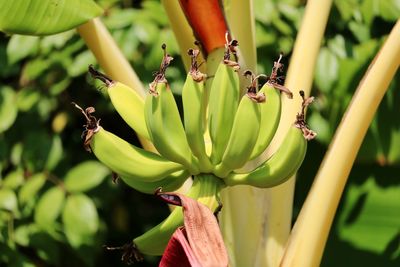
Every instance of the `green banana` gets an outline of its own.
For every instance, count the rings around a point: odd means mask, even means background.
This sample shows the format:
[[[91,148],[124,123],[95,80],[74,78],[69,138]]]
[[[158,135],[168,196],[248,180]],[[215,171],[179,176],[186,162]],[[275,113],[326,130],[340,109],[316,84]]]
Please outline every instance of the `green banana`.
[[[184,123],[187,140],[194,156],[198,157],[200,172],[207,173],[211,172],[213,167],[206,153],[206,149],[203,136],[205,129],[206,101],[206,95],[204,83],[205,77],[198,69],[196,58],[200,50],[189,49],[188,53],[192,59],[192,65],[183,87],[182,94],[182,98],[184,114]]]
[[[259,156],[267,147],[271,141],[278,127],[281,113],[281,104],[280,93],[273,87],[267,82],[261,89],[258,93],[265,94],[266,102],[260,102],[259,104],[261,112],[261,118],[259,134],[256,142],[249,158],[250,160],[255,158]]]
[[[239,102],[239,95],[240,91],[239,84],[239,78],[237,72],[231,67],[221,62],[216,72],[210,91],[208,116],[209,130],[212,143],[211,161],[215,165],[220,163],[229,140],[235,115]]]
[[[265,162],[260,166],[251,172],[242,174],[236,173],[231,173],[223,180],[228,186],[232,186],[244,184],[264,188],[272,187],[281,184],[291,177],[298,169],[301,165],[305,156],[307,148],[307,141],[303,135],[303,130],[293,126],[289,130],[284,139],[281,145],[275,153]]]
[[[164,56],[159,71],[157,72],[154,80],[150,85],[150,93],[145,100],[145,120],[152,142],[159,153],[166,158],[170,160],[181,164],[193,174],[199,174],[197,159],[192,155],[181,120],[175,100],[171,90],[165,77],[165,72],[173,58],[168,55],[165,50],[166,46],[163,44]]]
[[[214,173],[220,177],[224,177],[233,170],[242,167],[247,162],[259,135],[261,114],[259,104],[250,98],[248,94],[242,97],[235,116],[231,133],[230,138],[223,156],[221,163],[215,167]]]
[[[90,147],[94,154],[102,163],[121,176],[126,180],[140,181],[145,182],[154,182],[159,181],[165,177],[177,171],[181,171],[184,169],[182,165],[165,159],[162,157],[156,154],[134,146],[99,126],[93,130],[93,134],[90,140]]]
[[[148,95],[145,101],[146,124],[150,133],[151,139],[156,149],[161,155],[170,160],[181,164],[193,174],[198,174],[199,172],[195,159],[192,154],[186,136],[173,95],[167,83],[165,82],[157,82],[154,89],[158,96]]]
[[[107,91],[111,101],[114,107],[119,114],[123,119],[135,132],[141,136],[145,137],[146,139],[150,139],[149,135],[145,121],[144,112],[144,100],[135,90],[124,84],[120,82],[117,82],[112,80],[104,74],[97,71],[91,66],[89,66],[89,71],[93,77],[100,80],[105,83],[107,87]]]
[[[153,194],[158,188],[162,188],[163,191],[170,192],[174,191],[180,188],[180,187],[188,178],[191,174],[186,170],[182,170],[173,173],[163,178],[162,180],[153,182],[145,182],[128,178],[123,176],[119,177],[129,186],[140,192],[148,194]]]
[[[135,247],[142,253],[148,255],[162,255],[169,240],[173,233],[178,227],[183,225],[183,215],[181,207],[176,207],[165,220],[142,235],[134,239],[133,242],[136,246]],[[223,182],[212,175],[203,174],[201,175],[195,176],[192,186],[187,195],[188,196],[197,200],[208,207],[212,210],[215,211],[219,205],[219,192],[224,186]]]

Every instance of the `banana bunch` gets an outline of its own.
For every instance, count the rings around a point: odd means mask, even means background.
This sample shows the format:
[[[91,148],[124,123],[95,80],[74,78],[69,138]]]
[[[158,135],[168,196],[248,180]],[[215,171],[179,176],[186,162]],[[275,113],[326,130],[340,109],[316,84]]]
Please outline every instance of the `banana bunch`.
[[[164,54],[159,70],[155,74],[153,82],[149,84],[149,93],[144,100],[131,88],[106,76],[90,66],[89,71],[93,77],[102,81],[106,86],[112,103],[119,115],[139,134],[152,142],[158,153],[154,153],[132,145],[100,126],[99,120],[93,116],[95,110],[91,107],[83,109],[74,103],[86,118],[85,130],[83,136],[85,149],[94,153],[97,158],[114,172],[129,186],[141,192],[151,194],[160,188],[164,191],[173,191],[179,188],[189,177],[193,176],[193,185],[187,194],[206,205],[214,212],[219,203],[218,196],[223,187],[245,184],[263,188],[279,185],[285,181],[298,170],[305,156],[308,141],[315,137],[315,133],[309,129],[305,122],[305,108],[313,101],[312,97],[308,98],[300,91],[303,102],[301,111],[297,116],[293,127],[288,131],[280,148],[269,159],[253,170],[247,173],[237,171],[249,161],[259,156],[268,146],[276,132],[281,114],[281,91],[290,98],[294,96],[290,90],[279,84],[280,78],[277,73],[282,70],[281,56],[275,63],[270,76],[260,75],[256,76],[250,71],[246,71],[242,74],[251,80],[244,95],[239,83],[240,68],[238,64],[235,47],[239,44],[234,40],[227,40],[225,53],[217,69],[209,91],[205,87],[207,76],[199,71],[197,59],[199,49],[191,49],[187,52],[191,59],[191,66],[182,90],[182,99],[184,115],[182,119],[165,74],[173,58],[166,53],[166,45],[162,46]],[[183,224],[182,210],[176,207],[168,218],[142,235],[134,239],[130,245],[124,247],[126,258],[140,260],[140,254],[161,255],[169,239],[175,229]],[[264,78],[268,81],[259,90],[258,83],[259,78]],[[205,137],[211,139],[211,143],[205,142]]]

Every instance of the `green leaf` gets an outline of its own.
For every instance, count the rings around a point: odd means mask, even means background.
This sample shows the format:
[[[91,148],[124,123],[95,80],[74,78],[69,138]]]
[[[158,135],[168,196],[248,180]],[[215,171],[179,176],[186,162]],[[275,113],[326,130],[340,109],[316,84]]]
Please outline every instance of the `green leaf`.
[[[358,0],[338,0],[334,1],[334,4],[338,10],[340,14],[345,21],[350,20],[356,10],[358,10]]]
[[[309,123],[311,129],[318,133],[318,141],[325,144],[329,144],[330,140],[331,140],[332,136],[331,128],[327,120],[324,119],[321,114],[317,111],[312,113],[310,117],[308,119],[308,125]]]
[[[18,194],[18,196],[19,200],[22,205],[35,197],[36,195],[46,182],[46,175],[43,173],[37,173],[29,178],[21,188]]]
[[[14,91],[11,87],[5,86],[1,86],[0,89],[0,133],[1,133],[7,130],[14,122],[17,116],[17,100],[16,95]]]
[[[38,202],[36,207],[35,212],[34,218],[36,223],[43,228],[46,229],[52,228],[56,220],[60,214],[65,200],[65,192],[59,187],[57,186],[50,189],[44,193]]]
[[[0,30],[9,33],[13,33],[31,35],[49,35],[65,31],[76,27],[101,14],[102,10],[94,1],[90,0],[15,0],[11,1],[7,0],[2,0],[0,3]]]
[[[78,165],[70,170],[67,174],[65,178],[65,185],[66,189],[70,192],[84,192],[89,190],[99,185],[110,172],[104,165],[96,161],[87,161]]]
[[[327,48],[323,47],[320,51],[317,61],[316,71],[315,76],[315,80],[318,87],[321,91],[325,92],[329,92],[333,87],[336,81],[338,75],[339,67],[339,63],[336,55]]]
[[[336,35],[336,36],[328,41],[328,48],[339,58],[346,58],[346,53],[347,55],[346,48],[346,43],[345,38],[341,35]]]
[[[48,153],[47,160],[45,164],[45,169],[48,170],[53,170],[57,165],[61,159],[63,155],[63,150],[62,143],[61,139],[59,135],[54,135],[52,139],[52,143],[50,149]]]
[[[90,50],[86,50],[75,57],[73,62],[68,68],[68,72],[69,76],[74,77],[76,77],[83,74],[87,72],[88,66],[96,63],[96,60],[93,54]]]
[[[40,58],[35,58],[29,61],[28,61],[23,69],[22,74],[23,79],[30,81],[33,80],[37,79],[47,71],[49,71],[49,66],[52,62],[48,59]]]
[[[21,90],[20,90],[17,95],[17,104],[20,111],[24,111],[25,112],[30,110],[40,99],[41,95],[39,91],[32,88],[25,88]]]
[[[13,64],[26,57],[37,53],[39,45],[39,38],[34,36],[13,35],[8,43],[7,48],[7,55],[9,64]]]
[[[84,244],[88,245],[93,244],[95,236],[98,230],[99,226],[99,220],[96,208],[92,200],[85,195],[81,194],[74,195],[70,195],[67,199],[65,207],[63,211],[62,218],[63,220],[65,233],[70,243],[73,247],[79,247]]]
[[[400,16],[400,1],[396,0],[382,0],[380,1],[379,2],[379,13],[385,20],[392,21],[396,21]]]
[[[7,188],[14,189],[18,188],[20,186],[24,183],[24,173],[22,169],[17,169],[17,170],[10,172],[4,179],[2,186]]]
[[[0,210],[4,210],[9,211],[14,213],[18,213],[18,205],[17,198],[15,194],[15,192],[10,189],[5,188],[1,188],[3,189],[0,189]]]
[[[49,134],[45,132],[39,131],[32,131],[25,136],[24,141],[23,161],[25,162],[27,168],[31,171],[41,171],[44,169],[51,170],[58,164],[61,159],[63,155],[62,143],[60,137],[57,135],[49,136]],[[39,102],[43,104],[43,100]]]
[[[386,187],[381,187],[376,184],[374,177],[370,177],[361,185],[357,185],[351,184],[348,190],[347,196],[345,200],[343,211],[339,219],[339,235],[341,239],[351,243],[355,247],[377,253],[383,253],[391,241],[392,243],[399,233],[400,219],[400,187],[396,186]],[[387,179],[393,177],[380,177],[379,179],[385,178]],[[398,178],[394,174],[393,179]]]
[[[40,43],[40,48],[41,54],[47,54],[51,52],[55,49],[60,49],[64,47],[67,43],[76,33],[76,31],[72,30],[64,32],[61,33],[48,36],[42,37]]]
[[[351,21],[349,24],[349,29],[358,40],[360,43],[368,40],[371,38],[370,34],[370,30],[368,26],[364,24],[355,21]]]
[[[42,231],[36,224],[26,224],[18,227],[15,231],[14,235],[16,243],[22,246],[27,247],[34,249],[38,256],[49,264],[56,266],[60,266],[58,264],[60,256],[60,248],[56,241],[47,233]]]
[[[360,9],[363,16],[364,21],[369,25],[371,25],[371,23],[376,15],[379,13],[379,2],[382,2],[379,0],[366,0],[361,3],[361,7]]]
[[[14,144],[11,150],[10,160],[13,165],[16,166],[20,165],[22,156],[23,149],[23,145],[21,142],[17,142],[19,143]]]

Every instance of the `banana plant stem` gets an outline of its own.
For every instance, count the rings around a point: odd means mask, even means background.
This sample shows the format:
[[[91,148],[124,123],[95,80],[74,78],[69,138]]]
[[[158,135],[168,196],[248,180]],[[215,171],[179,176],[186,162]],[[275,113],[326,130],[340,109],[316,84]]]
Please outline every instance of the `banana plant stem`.
[[[338,128],[328,151],[325,156],[314,182],[300,213],[289,240],[280,267],[310,267],[319,266],[330,228],[345,185],[358,151],[376,110],[400,64],[400,19],[394,27],[385,43],[373,61],[364,77],[361,81],[351,102]]]

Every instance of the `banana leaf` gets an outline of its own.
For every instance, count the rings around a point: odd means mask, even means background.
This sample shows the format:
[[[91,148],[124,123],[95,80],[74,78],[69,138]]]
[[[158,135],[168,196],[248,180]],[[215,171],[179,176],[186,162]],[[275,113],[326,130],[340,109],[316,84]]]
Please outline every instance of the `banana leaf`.
[[[88,21],[89,20],[102,14],[103,10],[92,0],[6,0],[0,0],[0,30],[10,34],[41,35],[49,35],[65,31],[73,28]]]

